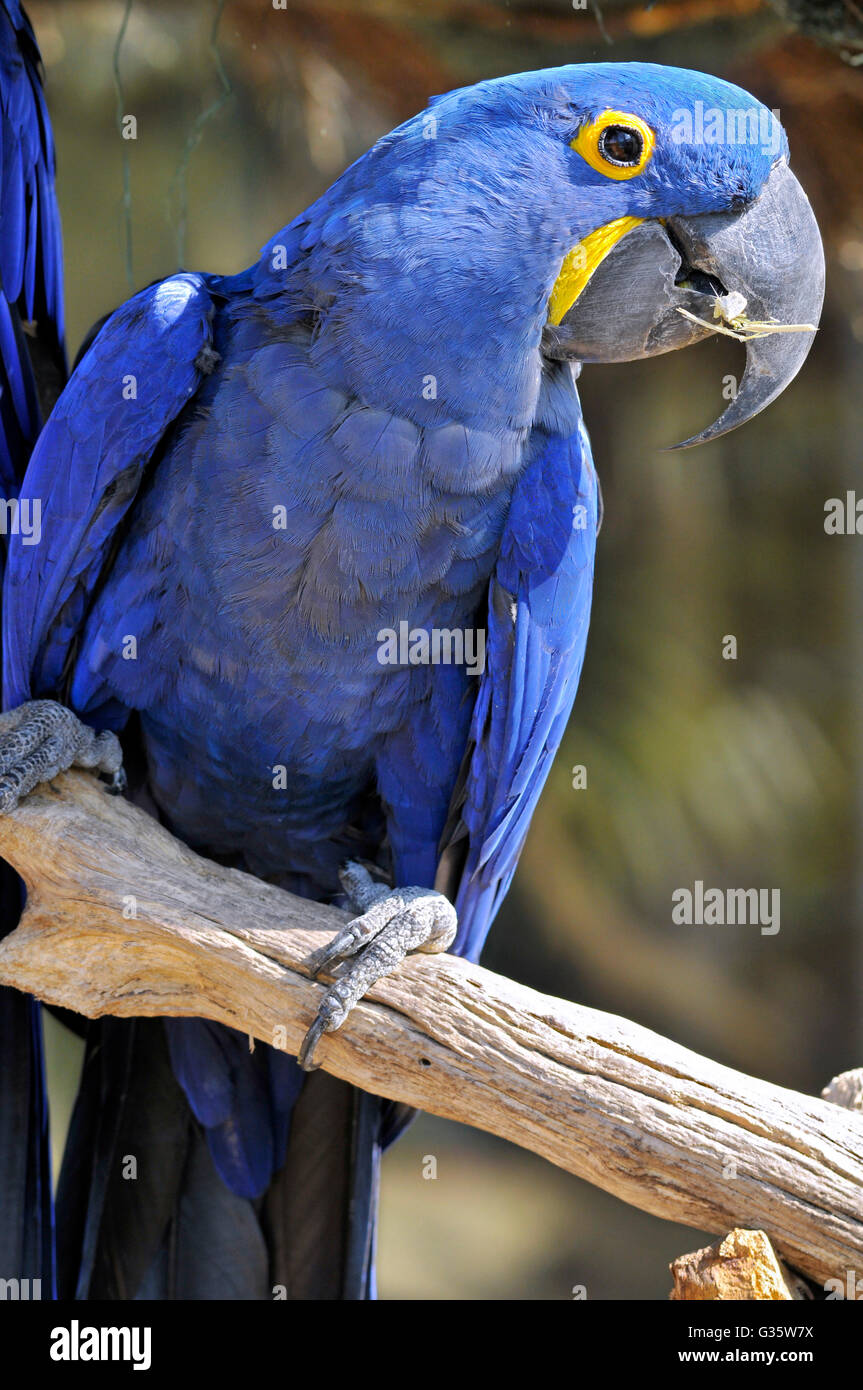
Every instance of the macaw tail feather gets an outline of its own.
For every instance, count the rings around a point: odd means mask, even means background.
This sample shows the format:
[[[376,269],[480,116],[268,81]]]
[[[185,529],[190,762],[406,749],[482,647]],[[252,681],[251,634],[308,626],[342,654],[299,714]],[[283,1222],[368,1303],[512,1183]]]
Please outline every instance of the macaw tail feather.
[[[362,1300],[374,1296],[373,1267],[380,1147],[378,1140],[382,1102],[320,1071],[307,1078],[293,1114],[286,1161],[267,1193],[263,1212],[278,1296],[293,1300]]]
[[[51,1167],[40,1006],[33,1000],[13,989],[0,987],[0,1056],[4,1083],[0,1087],[0,1277],[23,1298],[52,1297],[54,1293]],[[16,926],[21,908],[21,883],[10,867],[0,861],[0,937]]]
[[[220,1173],[207,1130],[194,1114],[172,1068],[173,1053],[163,1020],[104,1020],[92,1025],[58,1190],[58,1280],[61,1299],[361,1299],[373,1294],[371,1269],[379,1145],[380,1102],[320,1072],[307,1079],[294,1106],[282,1161],[261,1197],[242,1196],[231,1190]]]

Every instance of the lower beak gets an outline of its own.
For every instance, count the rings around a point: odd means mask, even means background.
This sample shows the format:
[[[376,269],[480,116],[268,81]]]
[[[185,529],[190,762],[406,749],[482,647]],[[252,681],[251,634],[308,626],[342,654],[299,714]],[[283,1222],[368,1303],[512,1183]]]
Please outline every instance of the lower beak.
[[[542,348],[548,357],[600,362],[628,361],[678,349],[724,329],[717,311],[730,305],[745,318],[730,321],[746,338],[746,367],[737,394],[717,422],[675,447],[688,447],[720,436],[762,411],[794,379],[809,351],[820,316],[824,293],[824,255],[816,220],[805,194],[785,162],[774,167],[760,196],[738,213],[720,213],[639,223],[621,239],[601,262],[573,305],[557,325],[546,325]],[[765,331],[773,326],[795,331]]]

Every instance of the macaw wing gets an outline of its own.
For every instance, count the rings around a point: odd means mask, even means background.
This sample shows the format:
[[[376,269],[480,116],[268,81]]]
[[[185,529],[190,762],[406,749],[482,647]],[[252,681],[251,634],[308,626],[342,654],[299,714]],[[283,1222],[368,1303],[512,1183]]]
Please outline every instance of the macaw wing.
[[[101,329],[64,390],[37,442],[21,492],[19,534],[12,535],[4,591],[3,665],[5,706],[13,707],[41,691],[55,691],[117,529],[132,504],[148,466],[167,431],[196,392],[214,359],[211,347],[213,300],[205,277],[184,272],[149,287],[118,308]]]
[[[54,189],[55,151],[40,78],[40,57],[31,26],[19,4],[7,0],[0,8],[0,490],[4,496],[14,496],[41,423],[39,400],[27,345],[48,366],[59,390],[66,372],[63,344],[62,249],[59,214]],[[28,323],[26,338],[22,325]]]
[[[563,734],[575,696],[584,656],[590,611],[598,511],[598,490],[587,437],[581,425],[569,439],[539,437],[537,452],[516,487],[496,568],[489,590],[485,668],[475,704],[468,747],[443,839],[438,887],[443,887],[455,864],[461,865],[455,900],[460,926],[453,951],[476,960],[495,914],[511,881],[533,812]]]
[[[0,7],[0,505],[15,499],[46,410],[66,379],[62,316],[62,260],[59,218],[53,184],[55,151],[40,82],[38,50],[31,26],[17,0],[2,0]],[[48,1120],[39,1005],[19,992],[0,988],[0,1248],[0,1263],[11,1275],[34,1280],[46,1298],[53,1294],[53,1218]],[[14,929],[20,916],[23,885],[8,865],[0,863],[0,937]],[[0,539],[0,573],[5,563],[10,515],[7,509]]]

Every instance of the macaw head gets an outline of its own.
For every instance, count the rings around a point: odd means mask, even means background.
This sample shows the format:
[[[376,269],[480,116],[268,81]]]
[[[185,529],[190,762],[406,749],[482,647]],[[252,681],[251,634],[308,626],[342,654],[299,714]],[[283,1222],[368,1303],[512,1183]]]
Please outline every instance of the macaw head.
[[[775,399],[797,374],[811,347],[824,296],[824,258],[818,227],[805,194],[789,168],[787,139],[777,116],[740,89],[702,74],[651,68],[631,74],[626,64],[601,85],[569,146],[578,159],[573,176],[611,216],[584,235],[565,257],[550,296],[542,348],[549,357],[621,362],[677,349],[728,328],[746,343],[747,363],[737,395],[717,421],[677,448],[717,437],[747,420]],[[618,187],[610,195],[601,191],[608,182]]]
[[[686,444],[714,438],[761,411],[794,378],[808,352],[824,298],[824,260],[818,228],[806,197],[789,168],[786,137],[776,116],[742,89],[705,74],[648,63],[572,65],[488,81],[438,97],[419,115],[377,143],[299,222],[315,292],[334,325],[327,351],[354,356],[358,368],[391,395],[411,372],[440,368],[443,403],[460,415],[506,413],[511,423],[528,422],[544,364],[557,360],[620,362],[670,351],[726,329],[746,339],[747,365],[736,396],[718,421]]]

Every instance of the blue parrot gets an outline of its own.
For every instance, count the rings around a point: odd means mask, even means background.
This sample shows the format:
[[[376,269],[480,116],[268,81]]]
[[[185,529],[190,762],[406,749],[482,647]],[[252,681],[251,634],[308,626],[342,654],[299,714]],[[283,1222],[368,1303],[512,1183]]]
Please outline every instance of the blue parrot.
[[[5,566],[9,538],[26,520],[26,531],[32,536],[32,517],[14,510],[28,460],[42,425],[66,379],[63,319],[61,230],[54,188],[55,158],[52,135],[41,84],[39,52],[30,22],[16,0],[0,0],[0,507],[0,573]],[[44,1295],[53,1288],[53,1246],[48,1122],[42,1059],[41,1022],[36,1003],[10,989],[0,988],[0,1055],[3,1077],[0,1087],[0,1276],[40,1282]],[[0,936],[14,928],[22,902],[20,882],[7,865],[0,863]]]
[[[76,1298],[362,1298],[372,1296],[376,1183],[380,1148],[405,1124],[405,1111],[316,1070],[316,1052],[371,984],[411,950],[451,950],[475,960],[511,881],[534,809],[572,708],[586,648],[600,498],[575,382],[582,362],[625,361],[689,345],[728,323],[746,336],[747,371],[722,418],[687,444],[714,437],[765,407],[794,377],[809,349],[824,293],[820,236],[773,116],[744,91],[708,75],[645,64],[596,64],[508,76],[449,93],[378,142],[236,276],[181,272],[142,290],[96,328],[34,448],[21,496],[42,512],[40,545],[12,535],[4,584],[0,810],[68,765],[93,767],[138,800],[196,850],[318,900],[350,902],[357,916],[314,960],[318,971],[342,961],[297,1059],[202,1019],[100,1021],[92,1026],[57,1199],[59,1293]],[[745,324],[773,322],[804,331],[747,336]],[[139,1177],[126,1182],[121,1164],[132,1153]]]

